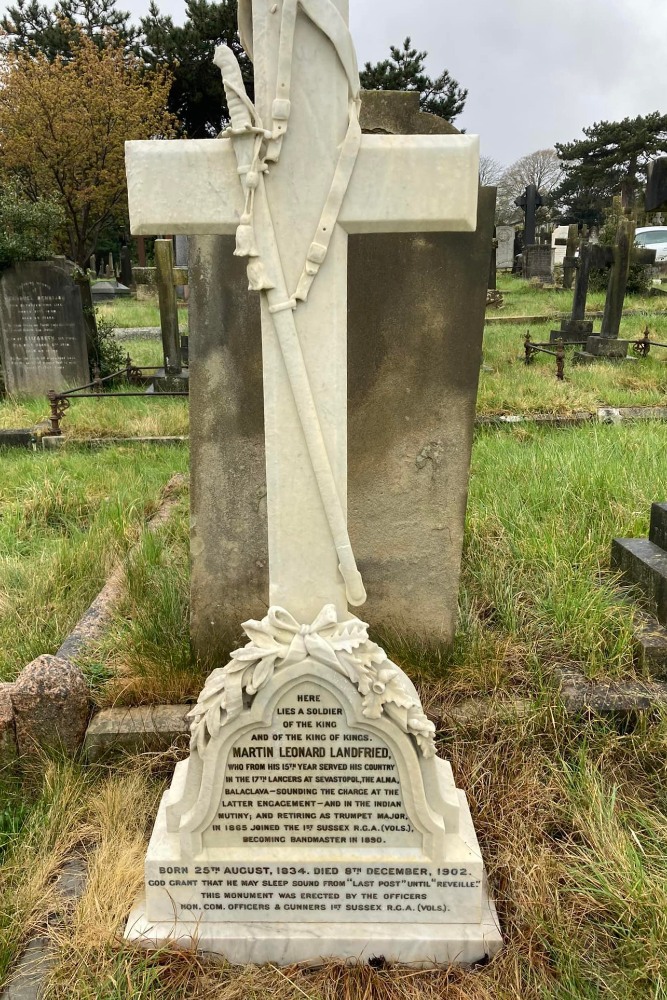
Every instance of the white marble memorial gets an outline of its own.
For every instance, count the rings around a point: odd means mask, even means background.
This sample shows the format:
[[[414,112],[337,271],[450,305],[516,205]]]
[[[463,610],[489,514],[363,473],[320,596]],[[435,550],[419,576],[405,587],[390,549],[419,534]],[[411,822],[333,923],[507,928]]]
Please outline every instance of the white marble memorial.
[[[331,957],[353,960],[377,956],[419,964],[477,961],[499,949],[501,941],[465,796],[456,789],[449,764],[435,756],[434,731],[408,678],[368,636],[367,627],[347,609],[364,603],[365,593],[348,534],[346,512],[346,254],[347,232],[474,230],[476,222],[478,139],[468,136],[362,136],[360,129],[357,61],[347,25],[347,0],[239,0],[241,38],[255,65],[256,106],[249,101],[235,57],[223,45],[216,50],[231,113],[231,127],[218,141],[126,144],[133,232],[237,233],[237,254],[248,258],[249,284],[261,295],[263,339],[271,607],[265,619],[244,623],[249,642],[211,674],[192,714],[191,757],[179,765],[161,805],[146,859],[146,892],[128,920],[126,936],[156,945],[171,941],[222,954],[232,962],[288,963]]]

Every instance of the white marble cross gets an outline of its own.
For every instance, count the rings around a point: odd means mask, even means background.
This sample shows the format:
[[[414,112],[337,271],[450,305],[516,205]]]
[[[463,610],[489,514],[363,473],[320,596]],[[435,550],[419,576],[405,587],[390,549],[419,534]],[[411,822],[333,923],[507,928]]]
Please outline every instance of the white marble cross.
[[[255,229],[261,259],[277,250],[285,289],[268,262],[267,273],[277,287],[261,292],[270,578],[270,605],[286,607],[299,622],[312,622],[325,604],[335,604],[340,619],[346,616],[347,603],[361,604],[365,596],[347,542],[345,523],[347,447],[347,237],[348,233],[475,231],[477,218],[478,174],[478,138],[466,135],[404,136],[364,135],[349,183],[332,229],[328,250],[307,298],[284,310],[296,290],[335,178],[351,115],[350,61],[356,58],[347,27],[349,0],[240,0],[239,11],[248,47],[252,47],[255,76],[255,107],[265,130],[284,135],[276,165],[268,164],[255,200]],[[128,142],[126,152],[131,227],[134,234],[234,234],[248,205],[238,167],[244,161],[240,148],[253,140],[237,135],[234,139]],[[306,368],[290,371],[295,349]],[[294,386],[304,374],[306,398]]]

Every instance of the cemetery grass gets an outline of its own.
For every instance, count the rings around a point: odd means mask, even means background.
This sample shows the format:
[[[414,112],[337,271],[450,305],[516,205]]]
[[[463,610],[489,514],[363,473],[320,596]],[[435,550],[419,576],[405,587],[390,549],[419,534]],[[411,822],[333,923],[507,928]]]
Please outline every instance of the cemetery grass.
[[[111,322],[113,326],[120,329],[127,328],[160,327],[160,316],[156,294],[145,299],[138,300],[133,297],[98,303],[96,309],[103,318]],[[182,333],[187,333],[188,327],[188,310],[186,305],[182,303],[179,307],[179,327]]]
[[[163,488],[174,473],[187,471],[187,449],[177,446],[170,448],[133,446],[103,449],[97,452],[73,449],[61,454],[0,450],[2,477],[0,481],[0,680],[11,680],[30,660],[43,653],[54,653],[103,585],[111,568],[141,537],[146,521],[156,511]]]

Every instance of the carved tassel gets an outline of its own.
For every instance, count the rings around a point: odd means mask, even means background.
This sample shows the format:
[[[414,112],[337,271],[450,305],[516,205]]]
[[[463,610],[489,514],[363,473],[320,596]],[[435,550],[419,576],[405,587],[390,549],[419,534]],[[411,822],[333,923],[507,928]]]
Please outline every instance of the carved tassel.
[[[258,257],[259,255],[256,244],[254,230],[251,216],[247,215],[243,215],[236,232],[236,248],[234,252],[234,256],[245,257]]]
[[[275,286],[270,280],[267,275],[262,261],[257,258],[249,260],[247,268],[247,273],[249,281],[249,290],[259,292],[275,288]]]

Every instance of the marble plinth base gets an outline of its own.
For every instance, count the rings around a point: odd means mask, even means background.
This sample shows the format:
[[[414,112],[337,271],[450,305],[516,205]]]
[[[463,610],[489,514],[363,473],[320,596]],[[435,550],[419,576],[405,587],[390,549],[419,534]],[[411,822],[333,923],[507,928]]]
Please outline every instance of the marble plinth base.
[[[299,922],[200,924],[181,922],[151,922],[146,919],[143,899],[137,902],[129,917],[124,937],[151,948],[158,948],[171,943],[181,948],[220,955],[234,965],[270,963],[283,966],[298,963],[315,963],[327,958],[359,963],[381,956],[388,961],[427,967],[451,964],[473,964],[496,954],[502,946],[502,938],[494,905],[485,890],[482,920],[479,924],[430,924],[415,922],[409,924],[363,923],[328,923],[316,924]]]
[[[299,921],[249,922],[230,920],[152,920],[147,917],[145,896],[138,899],[130,914],[123,936],[148,948],[158,948],[172,943],[181,948],[219,955],[236,965],[272,963],[278,965],[321,962],[324,958],[354,963],[382,956],[388,961],[406,963],[420,967],[432,967],[454,963],[473,964],[496,954],[502,948],[502,937],[494,904],[489,896],[485,874],[482,885],[481,921],[436,923],[410,918],[401,923],[376,921],[359,923],[324,920],[318,923]],[[171,848],[172,859],[178,859],[178,837],[165,831],[165,799],[162,800],[148,856],[163,856],[166,848]],[[465,793],[458,791],[461,810],[461,840],[477,855],[479,849]]]

